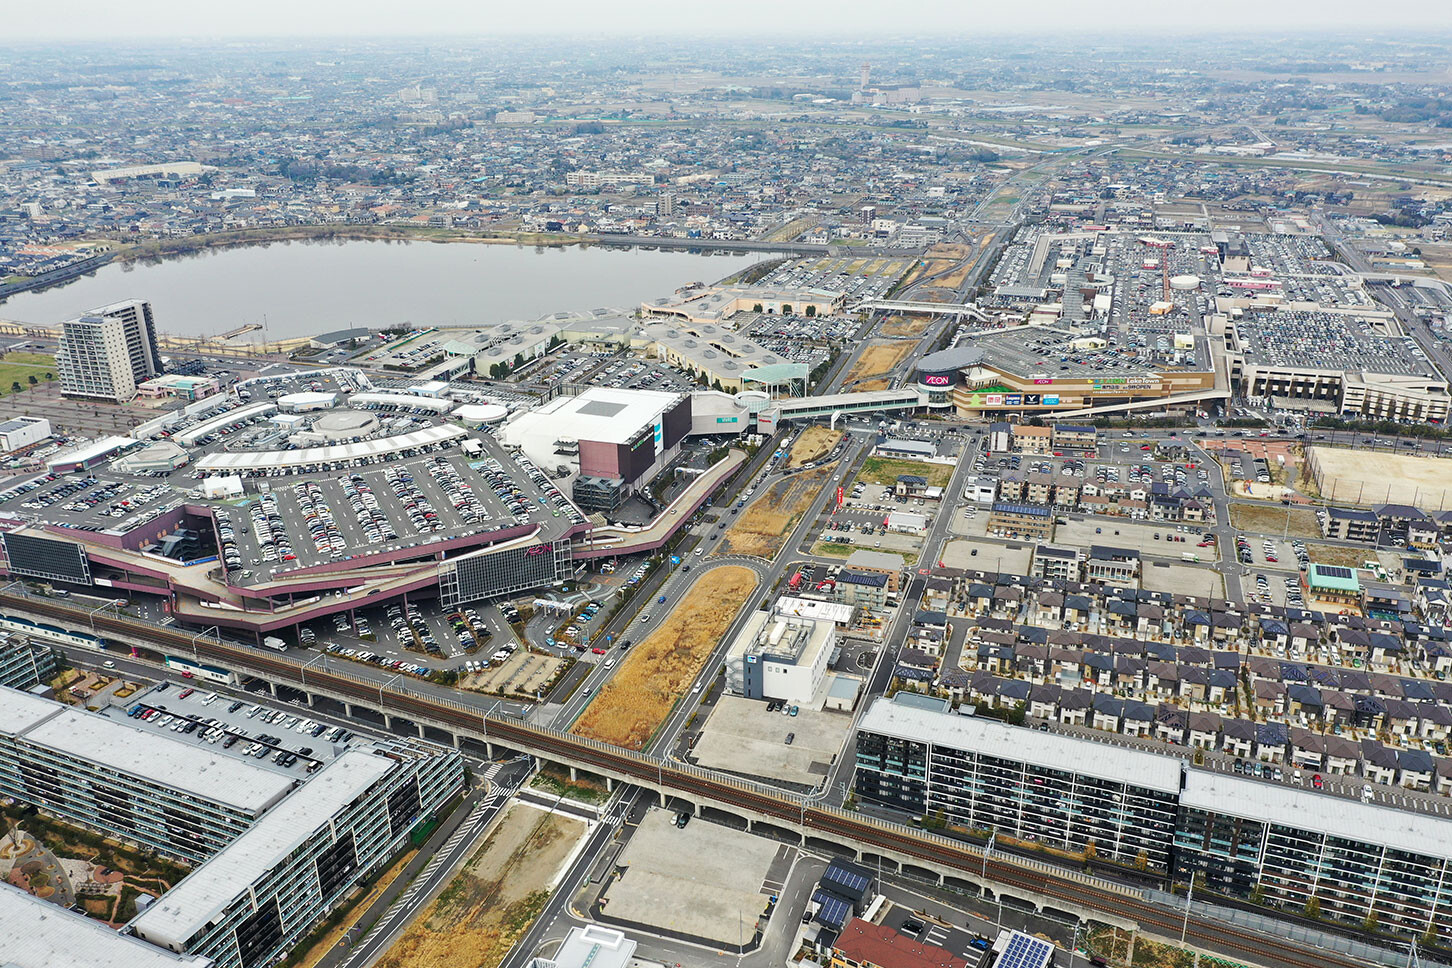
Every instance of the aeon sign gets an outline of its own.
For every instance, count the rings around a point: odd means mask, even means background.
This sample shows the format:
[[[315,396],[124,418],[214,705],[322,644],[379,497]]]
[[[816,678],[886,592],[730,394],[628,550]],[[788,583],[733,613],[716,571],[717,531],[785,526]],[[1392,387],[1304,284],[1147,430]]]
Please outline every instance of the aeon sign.
[[[922,385],[938,387],[946,387],[952,385],[952,377],[947,375],[937,374],[925,374],[922,378]]]
[[[548,547],[544,545],[536,545],[525,550],[525,554],[528,556],[537,556],[547,553]]]

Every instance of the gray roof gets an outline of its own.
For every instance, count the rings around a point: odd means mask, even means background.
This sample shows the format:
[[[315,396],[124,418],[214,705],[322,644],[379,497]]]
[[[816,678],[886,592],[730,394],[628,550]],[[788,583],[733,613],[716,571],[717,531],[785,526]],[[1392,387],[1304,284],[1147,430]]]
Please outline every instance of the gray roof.
[[[873,702],[860,721],[860,729],[960,749],[990,753],[1055,769],[1091,775],[1170,793],[1179,789],[1181,768],[1178,761],[1169,757],[1113,745],[1082,740],[1059,734],[1012,726],[979,717],[927,712],[900,705],[881,697]]]
[[[1253,780],[1231,774],[1192,769],[1188,771],[1181,797],[1181,805],[1308,830],[1319,831],[1358,842],[1380,844],[1421,855],[1452,860],[1452,826],[1442,818],[1314,792],[1302,788]]]
[[[53,968],[64,965],[84,965],[88,968],[205,968],[213,963],[207,958],[180,956],[137,939],[119,933],[103,923],[42,900],[6,883],[0,882],[0,954],[7,968]]]

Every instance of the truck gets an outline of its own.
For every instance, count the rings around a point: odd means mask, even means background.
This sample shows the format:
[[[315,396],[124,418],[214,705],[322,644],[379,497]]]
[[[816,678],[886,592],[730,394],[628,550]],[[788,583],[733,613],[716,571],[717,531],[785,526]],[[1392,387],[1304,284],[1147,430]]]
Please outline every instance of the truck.
[[[273,636],[268,636],[263,638],[262,643],[265,647],[281,652],[286,651],[287,647],[287,643],[283,639]]]

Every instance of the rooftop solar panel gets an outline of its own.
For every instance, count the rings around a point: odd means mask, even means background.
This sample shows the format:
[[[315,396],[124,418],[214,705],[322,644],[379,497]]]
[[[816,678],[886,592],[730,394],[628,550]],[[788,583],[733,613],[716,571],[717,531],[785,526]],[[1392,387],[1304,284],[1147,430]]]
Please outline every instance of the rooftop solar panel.
[[[819,890],[813,894],[813,901],[819,905],[814,919],[827,926],[839,929],[844,925],[851,913],[850,906],[846,900],[826,891]]]
[[[855,892],[865,892],[870,882],[869,876],[863,874],[844,867],[834,862],[829,866],[824,875],[823,879],[839,884]]]
[[[997,964],[996,968],[1044,968],[1052,954],[1053,946],[1044,941],[1021,934],[1015,934],[1010,940],[1003,954]]]
[[[1324,565],[1320,565],[1317,570],[1319,574],[1327,577],[1338,578],[1349,578],[1353,575],[1352,570],[1344,566]]]

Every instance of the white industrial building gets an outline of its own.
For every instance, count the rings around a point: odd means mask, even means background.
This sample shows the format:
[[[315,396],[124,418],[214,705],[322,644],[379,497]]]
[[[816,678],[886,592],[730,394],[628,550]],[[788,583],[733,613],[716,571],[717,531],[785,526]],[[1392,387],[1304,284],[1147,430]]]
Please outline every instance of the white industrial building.
[[[45,418],[26,416],[18,416],[0,422],[0,453],[9,453],[42,441],[51,436],[51,427],[49,421]]]
[[[799,704],[811,704],[821,696],[829,661],[836,644],[836,633],[832,621],[810,619],[795,615],[757,611],[750,616],[728,653],[726,664],[727,689],[731,692],[751,699],[778,700]]]

